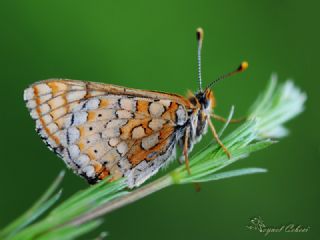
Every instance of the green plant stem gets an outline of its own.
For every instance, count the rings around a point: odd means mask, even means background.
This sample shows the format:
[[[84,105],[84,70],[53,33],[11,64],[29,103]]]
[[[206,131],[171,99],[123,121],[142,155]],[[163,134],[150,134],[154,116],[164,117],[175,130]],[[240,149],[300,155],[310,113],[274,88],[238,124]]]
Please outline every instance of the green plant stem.
[[[117,209],[124,206],[136,201],[173,184],[172,176],[166,175],[144,186],[133,191],[129,194],[113,200],[104,204],[98,208],[79,217],[66,224],[68,225],[79,225],[101,216]]]
[[[33,206],[20,217],[0,232],[0,238],[9,237],[13,235],[18,232],[26,226],[33,222],[35,220],[53,204],[58,200],[61,194],[62,193],[58,193],[50,202],[50,204],[47,204],[48,199],[50,198],[57,189],[62,181],[64,177],[65,173],[65,171],[61,171],[57,177],[51,185],[46,191],[40,198],[39,200],[35,202]]]

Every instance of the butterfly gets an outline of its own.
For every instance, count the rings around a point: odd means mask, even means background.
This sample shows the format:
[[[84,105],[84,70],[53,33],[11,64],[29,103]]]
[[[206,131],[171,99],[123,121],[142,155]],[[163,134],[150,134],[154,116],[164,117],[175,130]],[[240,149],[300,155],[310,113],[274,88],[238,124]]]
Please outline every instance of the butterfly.
[[[244,61],[235,71],[218,78],[202,91],[201,68],[201,52],[203,36],[203,31],[200,27],[197,31],[198,49],[199,91],[186,97],[169,93],[128,88],[109,84],[63,79],[50,79],[34,83],[24,91],[24,99],[31,116],[36,121],[36,130],[46,145],[62,159],[69,168],[92,184],[109,177],[113,180],[125,177],[129,188],[137,187],[174,159],[176,155],[176,147],[178,146],[182,149],[187,169],[190,172],[188,155],[194,146],[207,131],[209,125],[215,139],[229,157],[232,157],[221,141],[211,121],[211,117],[225,122],[225,119],[213,113],[215,101],[211,86],[216,82],[226,77],[242,71],[249,65]]]

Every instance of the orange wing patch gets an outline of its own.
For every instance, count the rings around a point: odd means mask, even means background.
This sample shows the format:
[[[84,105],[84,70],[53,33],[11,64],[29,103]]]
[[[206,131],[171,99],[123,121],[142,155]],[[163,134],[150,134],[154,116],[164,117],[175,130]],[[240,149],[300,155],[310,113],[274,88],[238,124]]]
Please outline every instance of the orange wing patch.
[[[154,159],[166,149],[170,141],[170,137],[173,133],[174,131],[174,127],[168,124],[162,128],[160,132],[156,132],[151,135],[148,136],[150,137],[145,137],[138,140],[133,146],[128,153],[128,159],[130,163],[134,166],[138,165],[141,162],[145,160],[150,161]]]

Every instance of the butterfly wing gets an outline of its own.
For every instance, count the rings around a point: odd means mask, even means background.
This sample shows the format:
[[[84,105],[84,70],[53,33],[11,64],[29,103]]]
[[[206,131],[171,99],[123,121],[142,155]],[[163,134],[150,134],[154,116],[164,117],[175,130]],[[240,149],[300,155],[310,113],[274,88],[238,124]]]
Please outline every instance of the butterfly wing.
[[[36,122],[37,131],[47,146],[62,158],[69,167],[92,183],[111,175],[114,180],[126,175],[129,187],[138,186],[155,173],[174,156],[176,143],[183,133],[183,126],[187,120],[187,113],[190,103],[181,96],[149,91],[130,89],[112,85],[79,81],[54,79],[35,83],[24,91],[24,99],[32,117]]]

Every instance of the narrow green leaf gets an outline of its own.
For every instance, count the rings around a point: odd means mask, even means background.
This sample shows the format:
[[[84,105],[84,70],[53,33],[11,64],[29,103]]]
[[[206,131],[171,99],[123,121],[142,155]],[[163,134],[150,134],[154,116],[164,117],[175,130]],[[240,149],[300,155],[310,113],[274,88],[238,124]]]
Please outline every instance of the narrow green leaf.
[[[112,194],[113,192],[117,192],[121,190],[126,187],[125,179],[120,179],[116,181],[112,182],[109,182],[109,179],[105,179],[97,184],[89,187],[89,188],[79,192],[68,199],[63,203],[51,212],[53,213],[51,214],[55,214],[65,210],[65,209],[69,209],[77,205],[79,206],[88,204],[94,200],[98,193],[98,196],[102,194],[105,195]]]
[[[83,235],[95,229],[101,225],[102,221],[103,220],[95,220],[84,224],[83,224],[79,226],[67,226],[60,228],[55,229],[46,233],[41,235],[41,236],[34,238],[37,240],[71,240]]]
[[[56,191],[63,179],[65,174],[65,171],[61,171],[59,174],[43,195],[40,197],[38,201],[34,203],[34,205],[21,216],[5,228],[0,232],[0,238],[4,238],[2,239],[8,238],[13,236],[24,228],[30,224],[39,217],[58,200],[61,194],[62,193],[58,193],[53,197],[49,200],[48,200],[52,194]]]
[[[214,174],[194,180],[194,182],[206,182],[215,180],[219,180],[227,178],[235,177],[244,175],[260,173],[264,173],[268,171],[267,170],[262,168],[246,168],[242,169],[234,170]]]

